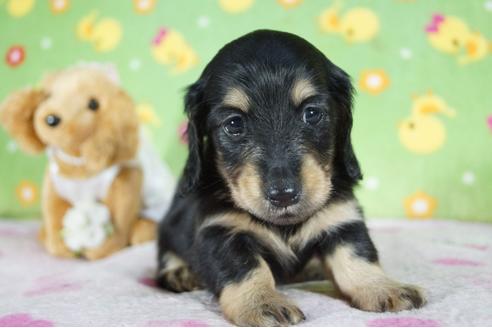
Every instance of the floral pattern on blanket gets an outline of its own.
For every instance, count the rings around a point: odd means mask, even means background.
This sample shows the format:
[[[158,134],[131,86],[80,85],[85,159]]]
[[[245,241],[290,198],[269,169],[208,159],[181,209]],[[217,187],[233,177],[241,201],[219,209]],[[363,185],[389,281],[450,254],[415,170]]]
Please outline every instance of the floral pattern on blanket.
[[[61,260],[48,255],[35,238],[39,223],[31,221],[23,222],[0,220],[0,326],[179,326],[186,327],[209,326],[228,326],[229,324],[222,316],[216,301],[211,294],[201,291],[179,294],[169,293],[156,288],[153,278],[155,271],[155,246],[149,244],[126,249],[107,259],[91,263],[81,260]],[[442,326],[490,326],[492,320],[492,225],[461,222],[441,221],[368,220],[369,230],[380,252],[381,264],[392,278],[424,287],[429,303],[421,309],[396,313],[373,313],[356,310],[344,301],[328,281],[310,282],[280,287],[283,293],[296,302],[306,315],[307,319],[301,326],[395,326],[399,327]]]

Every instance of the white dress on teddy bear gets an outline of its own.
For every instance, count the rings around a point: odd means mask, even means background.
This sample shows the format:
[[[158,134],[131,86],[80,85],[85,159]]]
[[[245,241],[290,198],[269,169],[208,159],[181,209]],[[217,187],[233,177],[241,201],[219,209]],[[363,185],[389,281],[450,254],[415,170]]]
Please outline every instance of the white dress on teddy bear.
[[[139,216],[157,222],[163,218],[172,200],[175,186],[175,179],[145,136],[141,132],[139,149],[135,159],[109,167],[98,174],[84,179],[69,178],[62,176],[55,158],[71,165],[84,165],[84,159],[80,157],[75,157],[67,154],[56,148],[48,148],[47,152],[49,160],[49,174],[51,182],[58,195],[74,206],[68,210],[64,218],[64,227],[62,233],[65,242],[72,251],[80,251],[85,248],[92,248],[101,244],[112,230],[109,211],[102,202],[107,196],[113,182],[123,167],[140,167],[143,174],[143,180],[141,192],[141,198],[142,204]]]
[[[145,136],[141,133],[139,149],[137,156],[134,160],[111,166],[94,176],[82,179],[70,178],[65,177],[60,174],[59,169],[54,157],[67,163],[73,165],[83,165],[83,158],[75,157],[63,153],[58,149],[48,148],[48,156],[50,160],[49,167],[51,181],[58,195],[73,205],[82,202],[100,202],[105,199],[114,180],[119,173],[122,167],[129,166],[141,168],[143,175],[143,182],[141,195],[142,199],[142,207],[140,213],[141,217],[153,220],[157,222],[162,219],[171,202],[174,192],[175,184],[175,180],[168,168],[159,157],[157,153]]]

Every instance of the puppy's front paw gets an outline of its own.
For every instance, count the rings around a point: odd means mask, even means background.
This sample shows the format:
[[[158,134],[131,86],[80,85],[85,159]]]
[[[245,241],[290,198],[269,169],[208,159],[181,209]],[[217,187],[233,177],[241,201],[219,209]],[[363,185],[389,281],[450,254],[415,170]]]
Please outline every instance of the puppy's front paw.
[[[422,307],[426,302],[426,301],[423,291],[418,287],[410,285],[404,285],[393,282],[377,285],[376,283],[374,286],[361,288],[351,297],[352,303],[355,307],[365,311],[380,312],[396,312],[404,310],[408,310]]]
[[[240,300],[234,304],[222,305],[225,316],[232,322],[239,326],[285,326],[294,325],[306,319],[305,316],[299,308],[283,296],[276,292],[266,293],[258,291],[264,294],[259,297],[255,297],[250,299]]]
[[[160,287],[177,293],[190,291],[200,289],[200,285],[197,280],[195,276],[188,266],[184,265],[170,270],[162,270],[158,275],[157,280],[156,278],[157,283]]]

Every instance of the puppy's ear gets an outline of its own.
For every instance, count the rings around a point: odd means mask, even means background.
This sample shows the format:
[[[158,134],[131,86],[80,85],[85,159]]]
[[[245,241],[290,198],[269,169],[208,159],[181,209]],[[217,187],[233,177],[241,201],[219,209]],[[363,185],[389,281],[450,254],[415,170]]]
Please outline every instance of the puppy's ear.
[[[187,88],[185,99],[185,112],[188,117],[188,125],[187,129],[188,147],[189,151],[187,161],[184,168],[182,181],[181,182],[181,193],[185,194],[196,188],[200,180],[202,172],[205,131],[205,124],[204,120],[205,114],[205,110],[203,102],[203,94],[204,82],[199,80]]]
[[[343,165],[337,169],[344,171],[342,172],[353,180],[358,180],[362,179],[362,173],[357,159],[355,155],[351,141],[351,133],[353,121],[352,116],[353,87],[351,83],[350,78],[346,72],[329,62],[330,92],[335,104],[338,108],[339,118],[337,130],[336,145],[336,162]]]
[[[7,131],[18,143],[23,150],[32,154],[40,152],[45,148],[45,144],[42,142],[34,128],[34,118],[35,112],[42,101],[46,98],[46,94],[42,90],[29,88],[15,92],[8,97],[0,106],[0,121]]]

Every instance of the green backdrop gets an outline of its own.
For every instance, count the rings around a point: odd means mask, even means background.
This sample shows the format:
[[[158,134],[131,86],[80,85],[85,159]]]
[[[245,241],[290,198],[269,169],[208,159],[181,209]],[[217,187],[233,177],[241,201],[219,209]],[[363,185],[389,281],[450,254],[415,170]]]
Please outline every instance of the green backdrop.
[[[206,1],[102,0],[0,0],[0,98],[21,87],[37,84],[44,73],[84,61],[113,63],[118,70],[122,84],[138,104],[143,123],[150,132],[163,157],[177,175],[180,171],[186,156],[186,145],[180,141],[179,128],[184,121],[182,99],[185,87],[197,79],[202,69],[222,45],[243,34],[259,28],[275,29],[293,32],[312,42],[332,60],[350,74],[357,89],[353,137],[355,149],[366,177],[357,192],[369,217],[404,217],[420,219],[431,217],[491,221],[492,185],[492,0],[443,1],[403,0],[331,1],[323,0],[210,0]],[[39,215],[39,192],[46,156],[30,157],[23,155],[2,129],[0,133],[0,215],[6,217],[31,217]],[[81,23],[87,28],[77,33]]]

